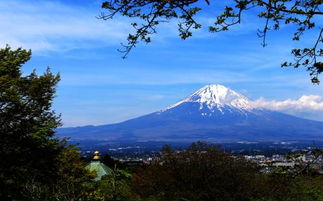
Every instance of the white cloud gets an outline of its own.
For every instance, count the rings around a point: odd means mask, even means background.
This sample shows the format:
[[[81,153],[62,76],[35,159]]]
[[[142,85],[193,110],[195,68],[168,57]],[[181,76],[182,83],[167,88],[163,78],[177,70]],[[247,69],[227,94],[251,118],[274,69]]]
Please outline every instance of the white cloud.
[[[304,95],[299,98],[294,100],[290,99],[279,101],[274,100],[268,101],[263,98],[254,101],[255,106],[260,107],[262,107],[275,110],[312,110],[316,111],[321,110],[323,111],[323,99],[321,96],[315,95]]]
[[[14,47],[32,48],[34,51],[61,50],[92,46],[98,46],[115,44],[117,45],[125,39],[130,27],[128,22],[119,20],[107,21],[100,20],[95,17],[99,14],[99,4],[97,10],[93,10],[81,7],[64,5],[64,4],[57,2],[40,1],[32,3],[24,1],[0,1],[0,46],[8,44]]]
[[[323,111],[323,100],[322,96],[316,95],[304,95],[297,99],[288,99],[280,101],[274,100],[266,100],[263,98],[258,99],[254,101],[253,102],[254,106],[283,112],[297,116],[322,121],[323,117],[322,113]]]

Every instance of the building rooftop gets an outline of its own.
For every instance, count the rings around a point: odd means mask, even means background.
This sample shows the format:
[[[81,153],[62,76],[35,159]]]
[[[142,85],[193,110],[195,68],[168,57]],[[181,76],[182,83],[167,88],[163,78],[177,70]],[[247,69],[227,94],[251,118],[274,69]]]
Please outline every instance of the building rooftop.
[[[87,169],[91,171],[95,171],[96,172],[96,176],[94,180],[99,181],[97,180],[101,180],[101,179],[104,175],[108,175],[113,173],[113,170],[104,164],[99,161],[100,157],[99,158],[99,153],[97,150],[94,154],[93,161],[92,161],[86,166],[86,170]]]

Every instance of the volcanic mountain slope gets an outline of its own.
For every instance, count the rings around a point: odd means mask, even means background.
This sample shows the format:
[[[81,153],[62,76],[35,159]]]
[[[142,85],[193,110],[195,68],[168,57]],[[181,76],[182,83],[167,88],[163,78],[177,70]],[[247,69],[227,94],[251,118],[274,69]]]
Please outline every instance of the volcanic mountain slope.
[[[244,96],[236,92],[221,85],[207,85],[186,98],[175,104],[162,110],[143,116],[123,122],[115,124],[98,126],[90,126],[70,128],[62,128],[58,130],[60,136],[70,137],[76,140],[88,139],[118,141],[194,141],[198,140],[231,142],[244,140],[261,141],[294,140],[322,140],[323,136],[323,122],[319,122],[300,118],[274,111],[254,107],[251,100]]]

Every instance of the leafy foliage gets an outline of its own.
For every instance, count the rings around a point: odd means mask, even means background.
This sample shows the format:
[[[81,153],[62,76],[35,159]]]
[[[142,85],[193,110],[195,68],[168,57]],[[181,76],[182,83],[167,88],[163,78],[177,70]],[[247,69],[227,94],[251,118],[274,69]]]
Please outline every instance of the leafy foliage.
[[[30,59],[31,55],[31,51],[27,51],[20,48],[13,51],[8,45],[4,49],[0,49],[0,200],[31,200],[35,201],[54,200],[78,200],[86,191],[82,184],[92,178],[85,169],[78,152],[74,147],[66,146],[65,141],[55,138],[55,130],[60,124],[60,117],[51,110],[51,107],[55,93],[55,87],[59,80],[59,75],[52,74],[49,69],[42,75],[38,76],[35,71],[28,75],[24,76],[21,70],[22,65]]]
[[[48,70],[43,76],[37,76],[35,72],[27,76],[22,76],[21,67],[24,63],[30,59],[31,52],[22,49],[12,50],[8,46],[0,51],[0,145],[0,159],[1,157],[0,172],[1,192],[1,196],[22,196],[13,193],[19,192],[28,181],[28,175],[37,181],[41,182],[45,180],[49,180],[55,176],[55,163],[54,159],[60,151],[61,147],[58,140],[53,138],[55,128],[60,125],[59,118],[50,108],[55,90],[55,85],[59,80],[59,76],[53,74]]]
[[[59,200],[68,200],[70,201],[77,200],[81,201],[94,200],[95,196],[94,195],[95,189],[93,189],[87,184],[91,183],[95,175],[90,173],[84,168],[85,164],[80,160],[80,156],[75,147],[71,146],[65,146],[56,158],[56,163],[55,164],[57,167],[55,176],[51,182],[47,181],[38,181],[34,178],[30,177],[29,176],[27,182],[22,190],[23,195],[25,196],[26,200],[32,199],[34,201],[42,201],[46,200],[50,201]]]
[[[323,70],[322,58],[323,54],[322,46],[323,40],[323,31],[322,27],[317,27],[316,22],[323,16],[322,7],[322,0],[231,0],[226,3],[227,5],[217,17],[212,25],[208,27],[210,32],[216,32],[227,31],[233,26],[242,22],[244,13],[249,12],[264,20],[264,26],[258,29],[258,36],[263,40],[261,45],[266,46],[267,33],[272,30],[278,31],[282,24],[292,24],[297,27],[291,40],[299,41],[306,30],[317,28],[318,34],[316,39],[311,47],[306,47],[302,49],[294,49],[290,52],[295,56],[295,61],[291,62],[284,62],[281,67],[290,66],[297,68],[301,66],[305,67],[310,73],[313,83],[319,83],[318,76]],[[98,17],[105,20],[110,19],[119,14],[127,17],[140,19],[142,23],[135,22],[131,24],[135,28],[136,32],[128,36],[128,42],[121,51],[125,58],[131,50],[139,41],[143,41],[147,43],[151,42],[151,35],[156,33],[156,27],[161,23],[167,22],[173,19],[179,20],[178,27],[179,34],[182,40],[192,36],[192,30],[201,28],[202,24],[196,19],[196,14],[202,10],[202,4],[210,5],[211,1],[207,0],[113,0],[102,2],[102,7],[109,12],[103,13]]]
[[[131,176],[131,174],[124,170],[115,168],[113,174],[109,175],[105,175],[100,181],[94,182],[92,184],[97,194],[97,197],[100,197],[100,199],[108,201],[111,200],[111,201],[120,200],[126,200],[130,198],[131,198],[131,190],[129,185]]]
[[[274,173],[264,176],[262,180],[259,184],[257,188],[262,192],[259,197],[254,200],[259,201],[278,201],[282,200],[287,201],[318,201],[322,200],[323,193],[322,184],[323,179],[322,176],[311,177],[303,176],[294,177],[294,175],[285,173],[274,172]]]
[[[322,199],[323,193],[322,185],[323,179],[321,175],[312,176],[302,175],[296,175],[285,171],[281,172],[277,171],[269,174],[262,174],[256,165],[238,157],[234,157],[222,152],[215,146],[199,142],[191,145],[187,150],[179,151],[172,150],[170,146],[165,146],[160,157],[151,164],[139,171],[133,174],[132,183],[133,192],[139,199],[153,201],[165,200],[169,201],[182,200],[199,201],[197,200],[250,201],[318,201]]]
[[[253,189],[256,189],[256,182],[257,168],[254,164],[246,162],[243,158],[235,158],[218,150],[217,146],[207,145],[202,143],[193,144],[185,151],[180,152],[172,151],[169,147],[165,147],[159,160],[157,160],[147,168],[134,174],[133,179],[133,185],[134,191],[140,197],[148,199],[153,198],[157,200],[197,200],[223,200],[228,201],[241,200],[250,200],[258,193]]]

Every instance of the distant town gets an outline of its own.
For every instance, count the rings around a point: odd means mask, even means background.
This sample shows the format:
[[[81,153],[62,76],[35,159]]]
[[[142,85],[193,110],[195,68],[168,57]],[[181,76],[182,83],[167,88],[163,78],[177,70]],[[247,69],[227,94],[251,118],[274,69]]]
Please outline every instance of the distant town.
[[[293,142],[277,142],[269,143],[261,142],[263,143],[249,142],[239,142],[237,143],[228,143],[219,145],[219,147],[222,151],[230,154],[234,157],[242,157],[249,161],[253,162],[260,166],[263,173],[269,173],[279,168],[285,169],[290,171],[297,167],[307,164],[318,173],[323,174],[323,159],[322,155],[318,156],[317,159],[313,151],[322,147],[322,142],[310,142],[305,143]],[[87,146],[83,146],[80,151],[83,158],[91,159],[95,151],[100,150],[102,155],[106,155],[125,166],[141,166],[150,164],[154,160],[158,159],[162,149],[161,142],[139,143],[135,143],[131,145],[126,143],[123,146],[121,142],[118,147],[118,145],[111,143],[106,144],[101,142],[101,144]],[[187,143],[170,143],[176,147],[176,152],[180,153],[183,150],[190,144]]]

